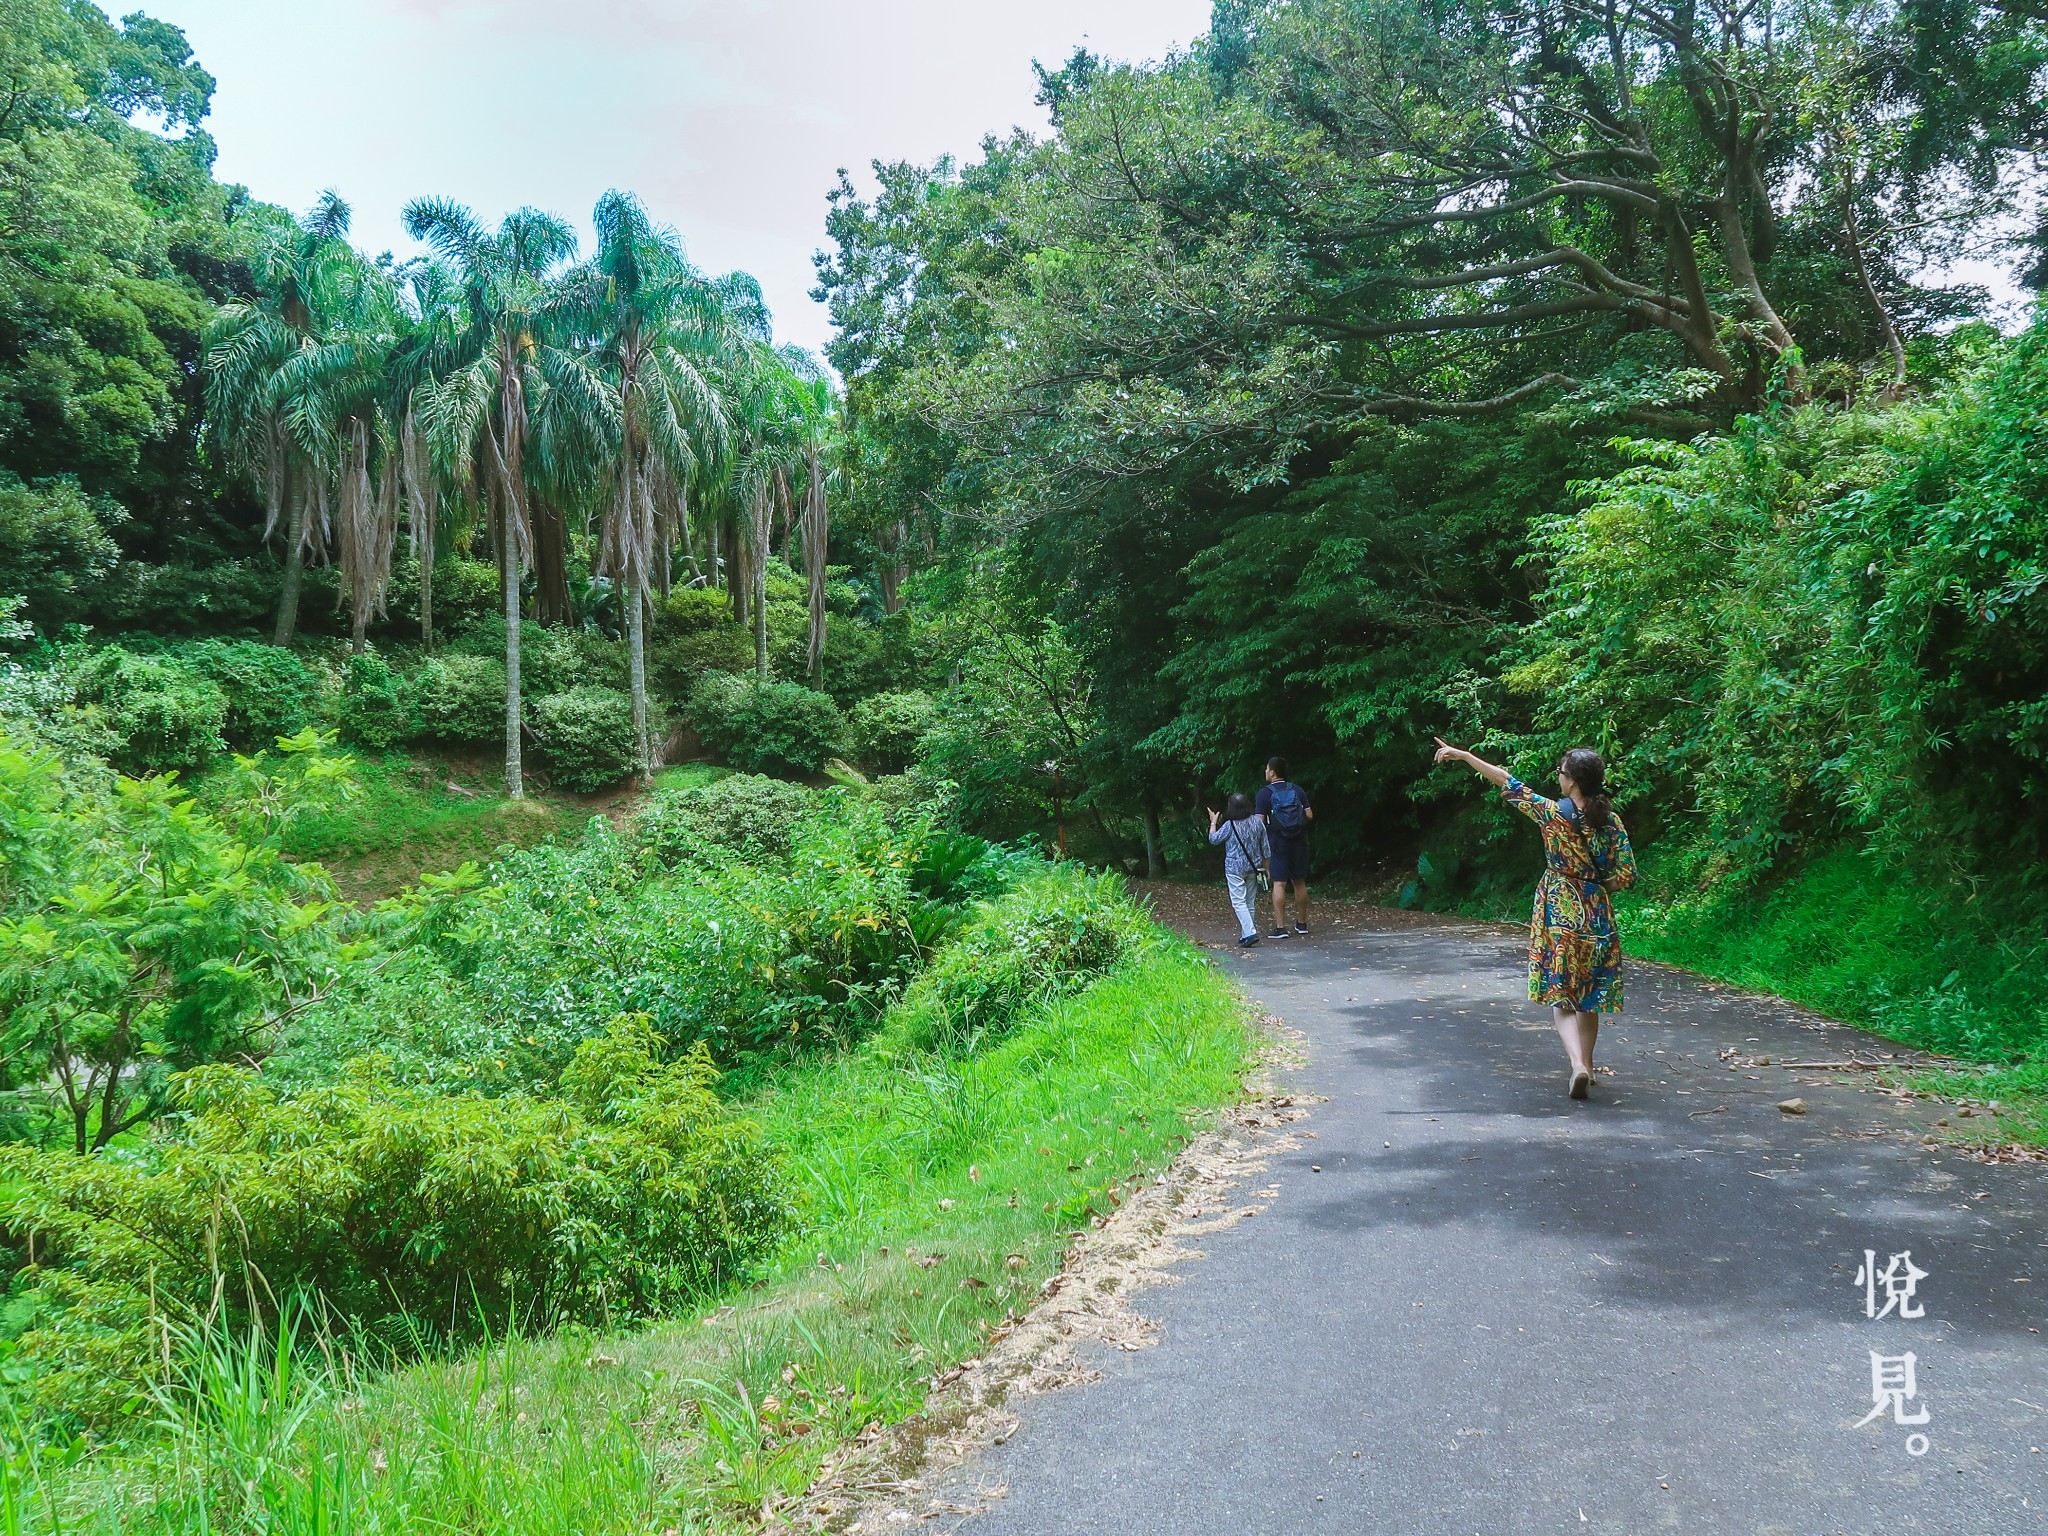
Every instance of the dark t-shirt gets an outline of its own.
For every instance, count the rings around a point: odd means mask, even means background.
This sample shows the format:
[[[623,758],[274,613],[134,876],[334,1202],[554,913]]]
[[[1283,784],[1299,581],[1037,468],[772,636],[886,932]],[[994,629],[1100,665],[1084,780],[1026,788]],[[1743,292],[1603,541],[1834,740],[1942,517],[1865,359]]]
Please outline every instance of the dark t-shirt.
[[[1307,791],[1289,781],[1282,780],[1269,783],[1258,791],[1256,799],[1256,809],[1266,822],[1276,839],[1288,836],[1272,823],[1271,818],[1274,791],[1282,787],[1293,788],[1304,811],[1312,807],[1312,802]],[[1298,837],[1306,834],[1309,824],[1305,819],[1301,831],[1293,835]]]

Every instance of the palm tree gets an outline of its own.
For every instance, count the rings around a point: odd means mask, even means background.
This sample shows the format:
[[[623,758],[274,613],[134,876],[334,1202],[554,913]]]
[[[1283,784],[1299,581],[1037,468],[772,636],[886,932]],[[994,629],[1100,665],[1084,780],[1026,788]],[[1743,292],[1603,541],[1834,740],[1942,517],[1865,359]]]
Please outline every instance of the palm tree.
[[[603,433],[607,498],[600,533],[599,571],[618,581],[626,618],[636,763],[641,782],[650,782],[654,759],[649,732],[645,662],[645,616],[658,557],[665,572],[668,538],[686,522],[685,499],[689,486],[724,456],[728,413],[718,372],[741,339],[717,289],[688,264],[672,231],[654,226],[635,197],[612,190],[599,201],[593,217],[599,244],[593,260],[568,284],[577,329],[589,343],[593,376],[585,382],[565,368],[551,397],[556,413],[580,423],[595,413]]]
[[[735,369],[732,393],[738,454],[728,493],[730,505],[744,517],[744,540],[735,540],[734,554],[744,554],[746,606],[754,637],[756,677],[769,680],[766,603],[769,559],[778,512],[786,525],[795,519],[791,485],[802,478],[807,464],[806,409],[813,383],[820,378],[816,363],[798,348],[776,349],[758,340],[746,349],[741,365]]]
[[[353,650],[364,651],[368,622],[385,611],[395,536],[398,471],[395,434],[385,415],[389,371],[401,316],[396,290],[385,271],[358,261],[346,266],[334,286],[333,321],[325,336],[307,340],[278,372],[278,383],[294,439],[308,446],[320,500],[329,512],[342,602],[350,609]]]
[[[416,391],[431,380],[429,370],[435,357],[447,354],[466,325],[460,292],[446,266],[428,259],[417,259],[400,268],[411,294],[413,322],[391,355],[386,411],[394,422],[398,473],[408,516],[408,537],[418,563],[421,645],[429,655],[433,649],[433,575],[439,540],[439,514],[446,476],[419,424]]]
[[[520,690],[521,582],[532,548],[526,456],[531,423],[531,395],[540,384],[545,351],[557,326],[561,297],[549,278],[575,252],[575,235],[562,219],[528,208],[507,215],[495,234],[487,232],[468,209],[443,199],[422,199],[408,205],[403,216],[408,233],[426,242],[452,269],[464,299],[467,324],[419,361],[433,382],[417,389],[422,423],[482,495],[490,511],[500,568],[506,631],[506,793],[512,799],[523,799],[522,716]]]
[[[260,258],[257,296],[224,305],[206,331],[206,398],[209,420],[229,460],[253,480],[265,502],[265,539],[285,523],[284,565],[274,643],[287,646],[294,637],[306,560],[325,551],[326,491],[313,461],[314,448],[294,434],[286,368],[300,352],[319,343],[330,329],[338,289],[344,288],[361,261],[345,241],[350,219],[349,205],[330,189],[298,223],[291,237],[274,243]]]
[[[828,490],[835,471],[831,463],[836,442],[836,397],[829,380],[820,369],[807,378],[797,398],[801,411],[793,424],[801,451],[804,491],[800,525],[800,546],[807,584],[809,625],[807,672],[815,689],[824,686],[825,599],[830,528]]]

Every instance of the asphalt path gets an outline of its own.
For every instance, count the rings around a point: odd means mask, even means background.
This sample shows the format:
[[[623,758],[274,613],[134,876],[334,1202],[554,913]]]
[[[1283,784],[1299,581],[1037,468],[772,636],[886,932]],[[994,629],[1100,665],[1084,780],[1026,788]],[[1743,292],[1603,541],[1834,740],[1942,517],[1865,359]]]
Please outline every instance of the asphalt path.
[[[1019,1403],[1020,1430],[956,1475],[963,1486],[1005,1488],[985,1512],[957,1523],[962,1536],[1290,1536],[1294,1532],[1482,1536],[1528,1533],[1937,1533],[1966,1536],[2048,1531],[2048,1167],[1988,1165],[1922,1142],[1917,1130],[1943,1108],[1894,1102],[1849,1074],[1826,1084],[1784,1065],[1889,1049],[1884,1042],[1659,966],[1631,969],[1628,1013],[1603,1029],[1592,1099],[1568,1100],[1563,1052],[1545,1015],[1526,1001],[1518,938],[1500,927],[1402,921],[1356,909],[1310,938],[1236,951],[1222,925],[1202,931],[1250,996],[1305,1037],[1283,1089],[1324,1098],[1301,1127],[1312,1132],[1257,1180],[1275,1193],[1258,1216],[1206,1238],[1176,1286],[1144,1293],[1139,1307],[1164,1325],[1156,1348],[1102,1355],[1103,1380]],[[1867,1317],[1863,1252],[1911,1254],[1921,1318]],[[1915,1395],[1873,1421],[1872,1353],[1915,1356]]]

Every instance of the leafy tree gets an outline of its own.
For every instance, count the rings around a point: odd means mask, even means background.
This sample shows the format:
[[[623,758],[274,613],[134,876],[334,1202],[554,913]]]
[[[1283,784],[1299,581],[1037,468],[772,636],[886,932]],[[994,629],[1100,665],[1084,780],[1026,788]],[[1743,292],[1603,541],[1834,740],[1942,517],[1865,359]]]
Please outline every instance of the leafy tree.
[[[221,811],[204,810],[170,778],[98,780],[68,771],[55,755],[15,739],[0,741],[0,1014],[16,1093],[50,1097],[76,1153],[97,1149],[165,1111],[172,1073],[249,1053],[277,1021],[312,996],[335,944],[330,887],[319,867],[286,862],[280,842],[289,820],[345,786],[347,766],[309,732],[284,743],[282,760],[244,759]]]

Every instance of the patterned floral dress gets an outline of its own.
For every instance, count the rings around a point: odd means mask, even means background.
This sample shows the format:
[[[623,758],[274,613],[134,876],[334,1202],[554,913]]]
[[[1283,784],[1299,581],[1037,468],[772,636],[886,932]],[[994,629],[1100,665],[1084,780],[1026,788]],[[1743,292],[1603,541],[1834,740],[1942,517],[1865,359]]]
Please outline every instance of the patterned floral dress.
[[[1617,816],[1604,832],[1588,833],[1573,802],[1547,800],[1511,776],[1502,789],[1502,799],[1536,823],[1544,842],[1547,866],[1535,889],[1530,931],[1529,990],[1531,1001],[1585,1012],[1618,1013],[1623,1009],[1622,953],[1609,892],[1629,889],[1636,881],[1636,867],[1626,830]]]

